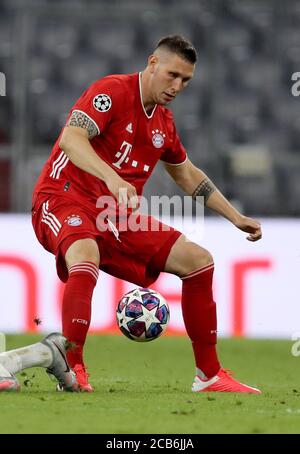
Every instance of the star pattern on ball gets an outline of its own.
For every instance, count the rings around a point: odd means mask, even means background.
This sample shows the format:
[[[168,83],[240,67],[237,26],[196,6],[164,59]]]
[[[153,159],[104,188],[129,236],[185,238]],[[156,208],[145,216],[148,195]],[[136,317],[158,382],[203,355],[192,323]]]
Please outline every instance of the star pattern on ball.
[[[137,318],[138,321],[142,321],[146,324],[145,325],[146,330],[148,330],[152,323],[156,323],[160,324],[160,320],[155,316],[156,310],[157,312],[157,307],[152,308],[154,309],[148,310],[143,304],[142,307],[143,315]]]
[[[117,312],[118,323],[120,327],[124,327],[127,331],[128,329],[128,323],[135,318],[131,317],[128,317],[125,312],[126,312],[126,306],[125,304],[121,312]]]
[[[142,296],[149,293],[148,291],[144,291],[139,289],[137,289],[133,292],[130,292],[129,296],[128,297],[128,304],[133,301],[136,300],[143,304],[143,300]]]

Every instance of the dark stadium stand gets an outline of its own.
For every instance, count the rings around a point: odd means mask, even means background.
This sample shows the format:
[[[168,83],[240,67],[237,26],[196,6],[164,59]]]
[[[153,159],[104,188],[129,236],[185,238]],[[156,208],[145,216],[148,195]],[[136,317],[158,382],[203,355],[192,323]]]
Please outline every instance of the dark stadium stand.
[[[199,61],[195,77],[190,86],[174,104],[173,108],[179,132],[192,160],[206,171],[228,197],[239,202],[248,214],[272,216],[296,216],[300,214],[300,99],[291,95],[292,73],[300,70],[300,3],[296,0],[277,1],[267,0],[220,0],[213,2],[205,0],[178,2],[171,0],[151,0],[109,1],[109,8],[106,1],[63,0],[59,2],[47,0],[26,2],[2,0],[0,4],[0,71],[6,75],[8,83],[7,96],[0,98],[0,180],[9,179],[7,170],[12,163],[15,168],[28,169],[20,175],[17,170],[11,174],[10,185],[15,187],[18,180],[19,191],[9,191],[0,197],[0,210],[25,211],[29,209],[32,180],[37,171],[33,165],[40,165],[46,157],[64,122],[69,109],[80,94],[92,81],[110,73],[129,72],[143,69],[148,55],[159,38],[167,33],[182,33],[194,42],[199,54]],[[145,189],[147,195],[153,191],[174,194],[177,190],[171,181],[159,178],[163,170],[159,169]]]

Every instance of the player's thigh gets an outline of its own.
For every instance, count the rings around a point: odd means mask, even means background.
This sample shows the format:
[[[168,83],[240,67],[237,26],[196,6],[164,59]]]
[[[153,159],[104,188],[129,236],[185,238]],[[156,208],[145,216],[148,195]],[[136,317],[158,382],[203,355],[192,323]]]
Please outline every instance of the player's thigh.
[[[95,239],[89,238],[82,238],[84,239],[79,239],[75,241],[70,245],[65,254],[65,259],[68,269],[75,264],[80,262],[87,261],[94,263],[99,268],[100,258],[99,248]]]
[[[182,277],[196,270],[206,266],[213,263],[213,258],[211,254],[204,248],[191,241],[187,240],[185,236],[182,234],[173,245],[167,258],[164,271],[170,273],[175,274]]]

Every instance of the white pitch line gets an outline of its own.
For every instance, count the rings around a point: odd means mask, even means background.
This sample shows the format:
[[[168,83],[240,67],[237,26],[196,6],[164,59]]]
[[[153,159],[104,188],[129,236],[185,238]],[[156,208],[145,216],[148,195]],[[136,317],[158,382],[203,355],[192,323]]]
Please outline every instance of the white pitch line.
[[[1,332],[0,333],[0,353],[5,352],[6,350],[6,338],[5,333]]]

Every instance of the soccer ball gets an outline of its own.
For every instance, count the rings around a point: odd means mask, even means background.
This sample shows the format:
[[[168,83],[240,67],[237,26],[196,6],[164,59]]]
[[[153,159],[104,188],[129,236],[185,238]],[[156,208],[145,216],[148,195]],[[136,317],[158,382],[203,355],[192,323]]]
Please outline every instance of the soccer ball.
[[[136,288],[125,294],[119,302],[118,304],[116,313],[117,317],[117,323],[122,333],[129,338],[135,341],[141,342],[145,342],[153,340],[160,336],[164,331],[168,323],[170,314],[168,305],[165,299],[157,292],[148,288]]]

